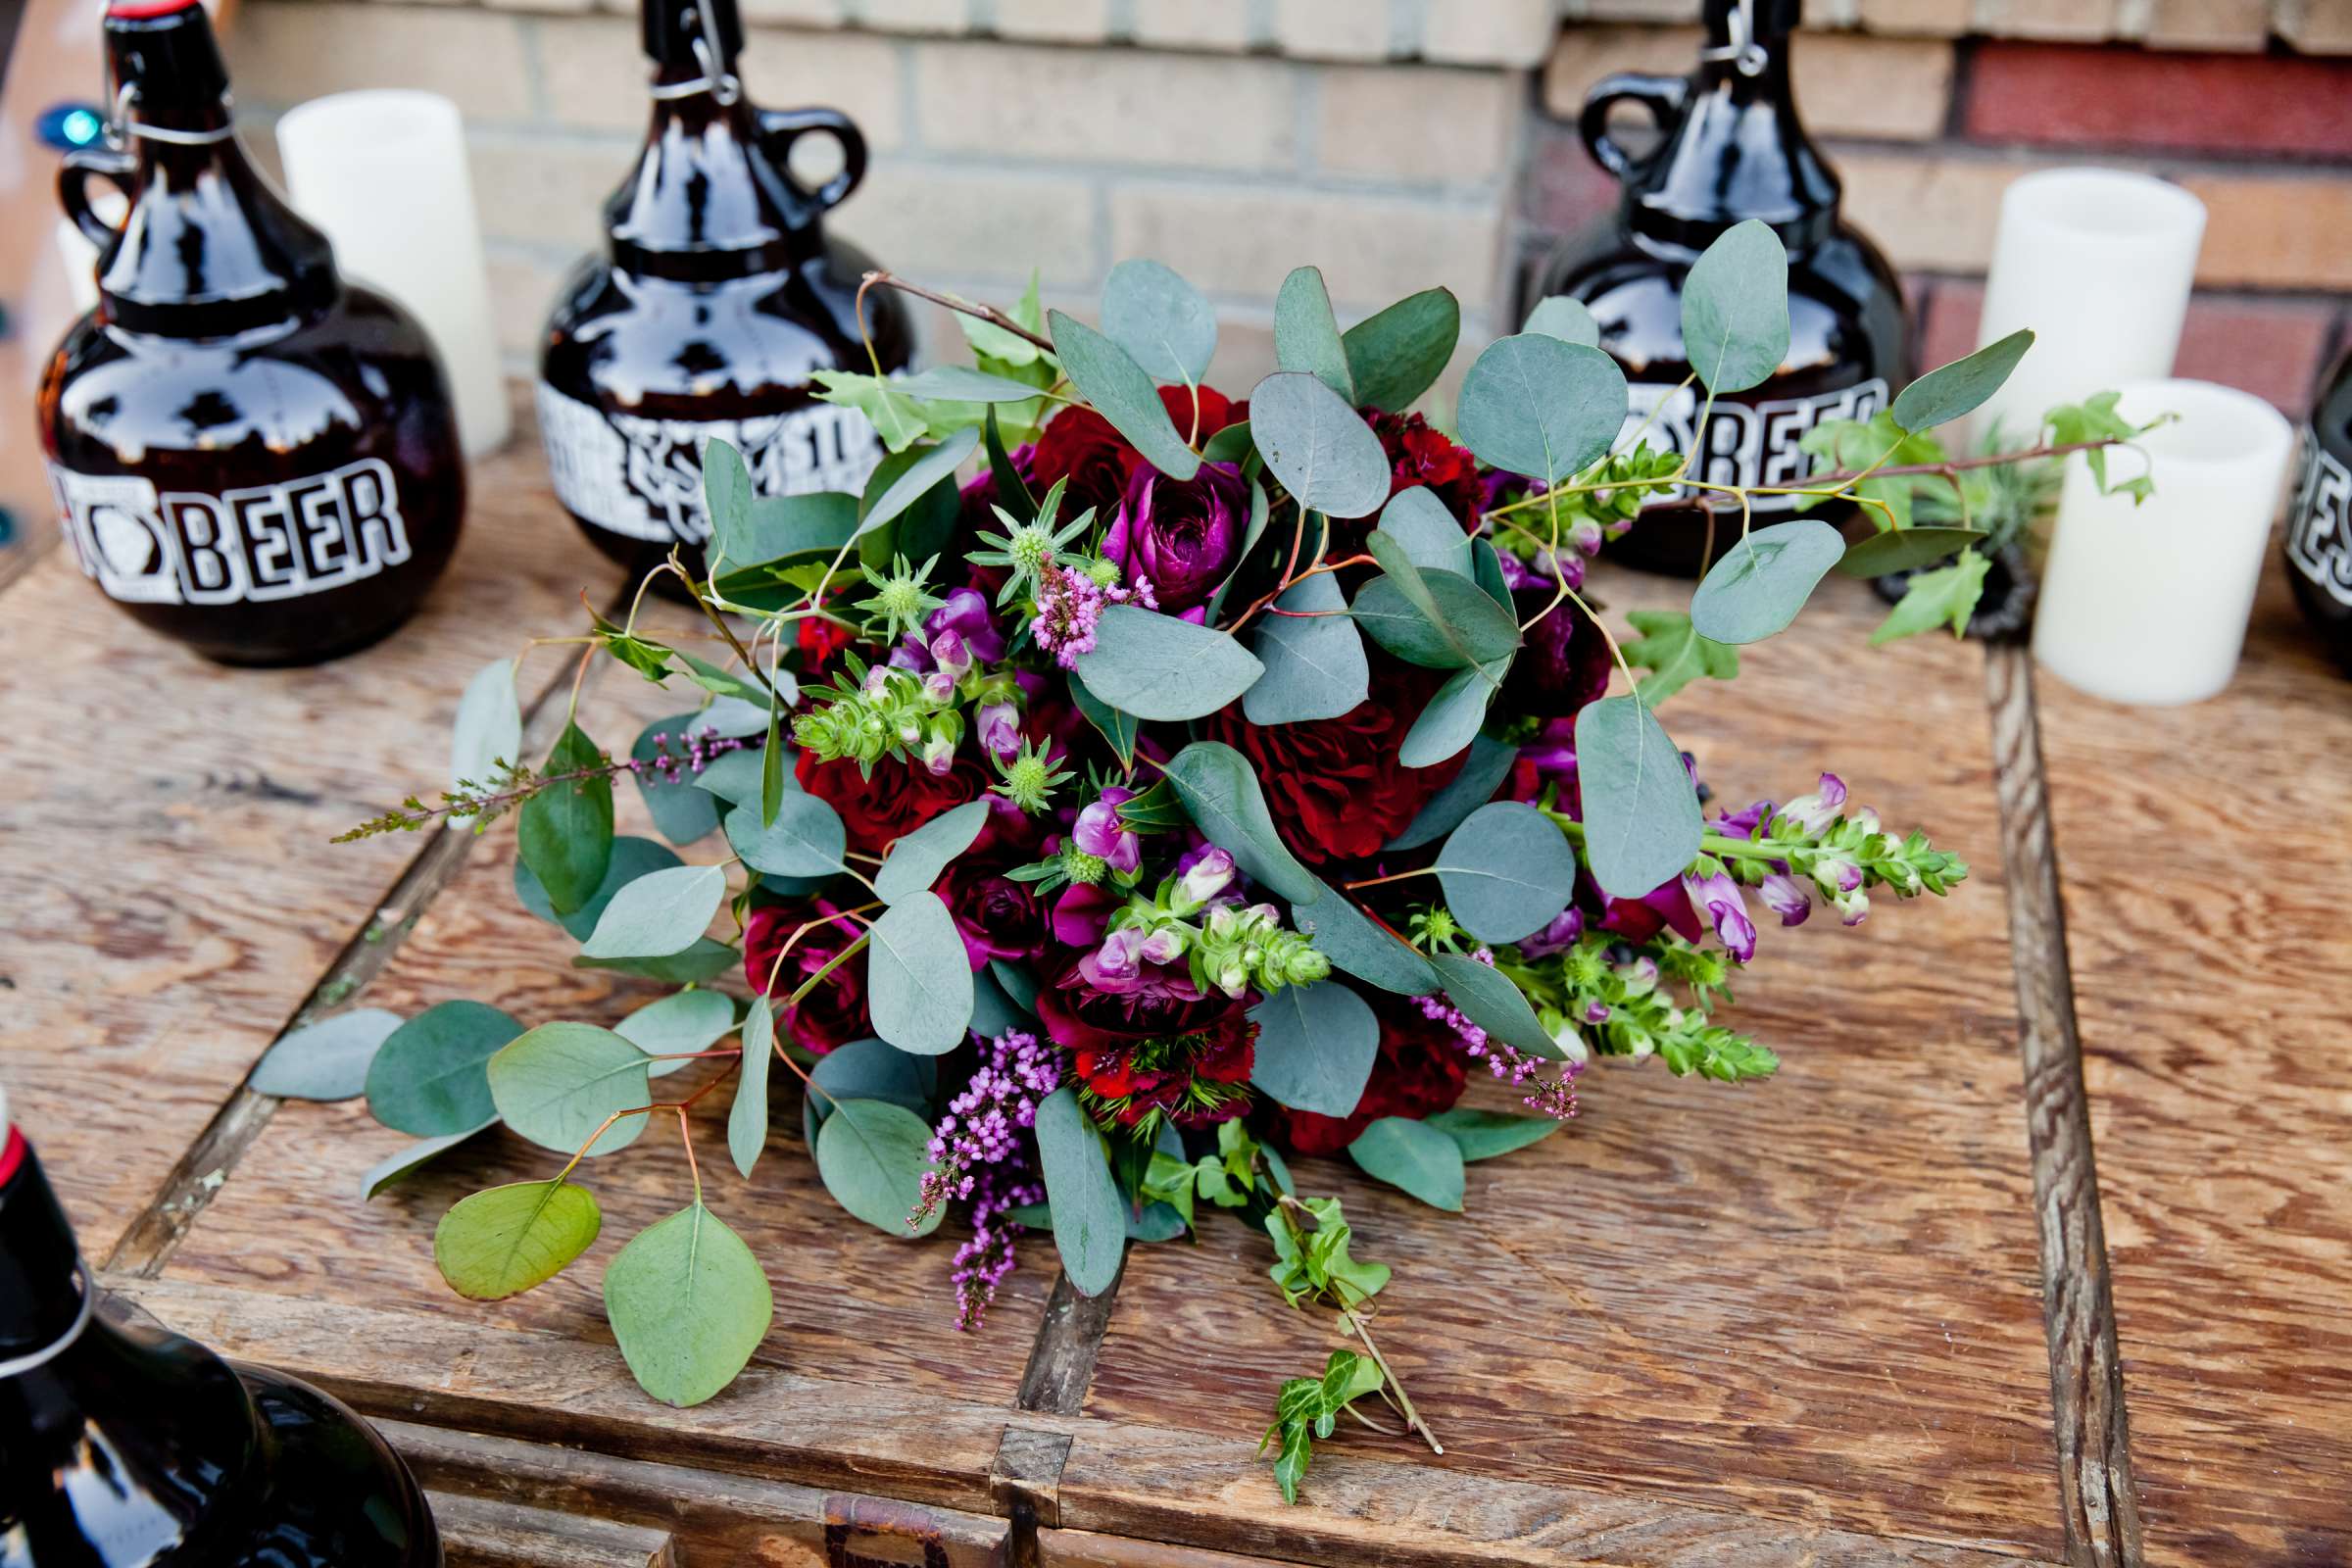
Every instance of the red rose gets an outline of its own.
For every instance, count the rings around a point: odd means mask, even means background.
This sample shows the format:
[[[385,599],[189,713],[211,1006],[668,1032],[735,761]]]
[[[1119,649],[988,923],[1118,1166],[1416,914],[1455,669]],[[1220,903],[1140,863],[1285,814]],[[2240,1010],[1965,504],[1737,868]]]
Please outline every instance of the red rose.
[[[1270,812],[1286,845],[1308,863],[1368,858],[1410,823],[1424,806],[1459,772],[1467,753],[1421,769],[1403,766],[1397,756],[1403,738],[1445,677],[1368,649],[1372,673],[1371,694],[1366,702],[1336,719],[1259,726],[1247,723],[1238,702],[1200,721],[1204,738],[1223,742],[1243,753],[1256,771]]]
[[[1039,860],[1042,834],[1038,825],[1002,795],[991,794],[991,813],[973,844],[942,872],[934,887],[955,918],[975,971],[994,957],[1025,961],[1038,957],[1047,943],[1046,917],[1032,884],[1012,881],[1006,872]]]
[[[1092,1110],[1132,1128],[1160,1111],[1187,1128],[1228,1120],[1249,1108],[1250,1096],[1244,1087],[1252,1069],[1257,1026],[1247,1015],[1255,994],[1233,1000],[1214,990],[1196,991],[1184,967],[1149,965],[1130,990],[1114,994],[1094,989],[1073,960],[1036,995],[1036,1011],[1050,1038],[1068,1051]]]
[[[1106,516],[1119,504],[1132,471],[1145,460],[1100,414],[1090,408],[1067,407],[1044,427],[1032,455],[1031,479],[1040,494],[1058,480],[1068,480],[1062,512],[1065,519],[1090,507]],[[1215,388],[1199,387],[1198,441],[1203,441],[1233,420],[1236,406]],[[1180,438],[1194,429],[1194,392],[1183,386],[1159,387],[1161,401]]]
[[[1354,1111],[1343,1119],[1273,1105],[1288,1147],[1299,1154],[1328,1155],[1344,1150],[1374,1120],[1395,1115],[1418,1120],[1451,1106],[1463,1092],[1468,1073],[1457,1036],[1447,1026],[1425,1017],[1412,999],[1366,991],[1380,1024],[1379,1056]]]
[[[959,756],[946,775],[935,775],[916,763],[898,758],[885,758],[874,764],[870,779],[862,776],[857,763],[849,760],[821,761],[806,751],[799,755],[797,776],[802,788],[831,805],[844,821],[850,849],[879,857],[893,841],[950,809],[979,797],[989,784],[978,763]]]
[[[1429,425],[1423,415],[1375,413],[1367,416],[1392,464],[1392,494],[1417,486],[1428,487],[1463,524],[1466,532],[1475,530],[1484,506],[1484,484],[1474,455]]]
[[[780,1004],[862,933],[859,925],[822,899],[755,907],[748,917],[744,945],[746,977],[755,992],[766,989],[772,972],[776,982],[768,992]],[[829,972],[797,1005],[784,1009],[779,1022],[794,1042],[819,1055],[873,1033],[867,1007],[864,964],[854,958]],[[777,968],[778,956],[787,940],[806,922],[823,917],[828,922],[803,935]]]
[[[802,656],[801,670],[804,675],[813,675],[824,670],[834,654],[856,640],[856,634],[850,627],[812,614],[800,620],[796,629],[796,642]]]

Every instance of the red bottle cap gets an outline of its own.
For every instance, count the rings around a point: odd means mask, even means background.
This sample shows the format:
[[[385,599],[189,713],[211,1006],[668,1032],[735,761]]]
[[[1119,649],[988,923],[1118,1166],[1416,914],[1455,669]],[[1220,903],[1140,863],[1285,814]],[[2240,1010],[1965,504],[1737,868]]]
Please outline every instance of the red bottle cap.
[[[198,7],[202,0],[110,0],[106,14],[111,17],[132,20],[153,20]]]
[[[26,1145],[21,1133],[12,1126],[5,1129],[5,1143],[0,1145],[0,1187],[4,1187],[13,1177],[24,1160]]]

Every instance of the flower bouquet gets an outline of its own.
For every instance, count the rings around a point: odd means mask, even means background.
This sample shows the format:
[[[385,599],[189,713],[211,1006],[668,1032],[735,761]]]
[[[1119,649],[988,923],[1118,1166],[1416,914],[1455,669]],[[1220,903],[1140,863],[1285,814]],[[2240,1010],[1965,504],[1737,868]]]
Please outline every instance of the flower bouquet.
[[[1774,1053],[1721,1020],[1730,977],[1757,954],[1757,918],[1863,920],[1876,897],[1946,893],[1967,869],[1921,834],[1892,832],[1831,772],[1794,797],[1717,810],[1656,710],[1692,680],[1734,677],[1737,648],[1785,628],[1833,565],[1867,575],[1928,564],[1968,544],[1968,528],[1910,529],[1863,493],[1883,530],[1855,546],[1810,517],[1748,531],[1744,492],[1713,494],[1742,537],[1681,613],[1638,613],[1621,641],[1583,594],[1587,558],[1688,471],[1629,426],[1626,381],[1580,308],[1558,299],[1480,355],[1460,388],[1457,440],[1409,411],[1454,355],[1459,314],[1444,289],[1414,295],[1342,333],[1315,270],[1291,274],[1275,318],[1280,369],[1236,402],[1202,382],[1217,337],[1209,306],[1167,268],[1132,261],[1112,272],[1097,329],[1037,302],[998,311],[872,275],[958,310],[977,363],[900,377],[823,371],[826,398],[866,411],[891,449],[862,493],[757,498],[738,455],[713,442],[703,459],[710,531],[698,571],[681,551],[654,573],[699,609],[707,637],[655,637],[635,604],[573,640],[655,680],[700,687],[704,703],[608,754],[573,711],[542,762],[523,763],[513,662],[483,670],[461,704],[454,787],[356,829],[358,834],[515,816],[520,899],[581,943],[579,959],[679,988],[609,1029],[449,1002],[402,1024],[373,1057],[367,1092],[379,1118],[431,1142],[386,1167],[397,1173],[493,1120],[565,1159],[550,1176],[466,1197],[438,1224],[435,1256],[461,1295],[496,1299],[548,1280],[588,1248],[601,1221],[580,1170],[710,1095],[731,1096],[727,1150],[741,1178],[757,1181],[779,1070],[804,1082],[803,1131],[825,1187],[855,1218],[904,1237],[955,1223],[953,1315],[979,1321],[1029,1228],[1049,1232],[1073,1289],[1105,1291],[1129,1242],[1168,1241],[1227,1210],[1267,1235],[1270,1279],[1289,1303],[1330,1307],[1353,1348],[1274,1392],[1269,1446],[1286,1496],[1342,1412],[1380,1399],[1435,1444],[1371,1332],[1388,1268],[1354,1256],[1348,1219],[1291,1158],[1336,1154],[1442,1210],[1462,1208],[1465,1162],[1510,1153],[1572,1118],[1592,1058],[1617,1055],[1734,1084],[1773,1072]],[[771,1317],[767,1278],[707,1193],[698,1162],[691,1200],[612,1257],[603,1291],[621,1355],[649,1395],[684,1406],[717,1395],[759,1347]],[[1786,258],[1771,230],[1749,222],[1725,235],[1690,274],[1684,331],[1710,394],[1755,385],[1788,351]],[[1920,379],[1886,416],[1894,443],[1966,412],[1994,390],[2025,345],[2013,340]],[[626,773],[670,845],[614,836],[613,790]],[[1475,1074],[1508,1084],[1517,1112],[1455,1105]],[[1803,486],[1824,497],[1886,478],[1867,464]],[[749,1003],[713,985],[739,970]]]

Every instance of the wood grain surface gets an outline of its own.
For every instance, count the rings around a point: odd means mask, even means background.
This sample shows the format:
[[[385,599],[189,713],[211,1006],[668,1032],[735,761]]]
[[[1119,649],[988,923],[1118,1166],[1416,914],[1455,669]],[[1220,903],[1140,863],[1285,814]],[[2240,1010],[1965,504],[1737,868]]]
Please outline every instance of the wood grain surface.
[[[2325,662],[2273,564],[2235,683],[2217,700],[2177,710],[2123,709],[2040,680],[2042,743],[2059,852],[2147,1560],[2171,1565],[2352,1562],[2352,933],[2343,916],[2352,877],[2352,686]]]

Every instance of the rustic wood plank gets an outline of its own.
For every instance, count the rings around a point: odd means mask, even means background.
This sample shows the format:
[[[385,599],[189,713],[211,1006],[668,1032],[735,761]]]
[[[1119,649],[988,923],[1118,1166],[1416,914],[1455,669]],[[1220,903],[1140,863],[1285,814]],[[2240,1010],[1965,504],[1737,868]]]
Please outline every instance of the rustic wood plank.
[[[1945,640],[1873,653],[1862,641],[1882,610],[1859,584],[1831,582],[1796,632],[1745,651],[1737,687],[1694,686],[1667,708],[1667,723],[1726,802],[1794,794],[1830,765],[1891,823],[1923,825],[1975,868],[1952,900],[1881,907],[1856,931],[1822,913],[1797,932],[1769,925],[1736,1015],[1784,1054],[1782,1076],[1746,1090],[1672,1079],[1654,1064],[1604,1063],[1589,1075],[1584,1113],[1562,1137],[1471,1169],[1466,1216],[1440,1216],[1330,1160],[1296,1161],[1302,1187],[1343,1197],[1361,1255],[1393,1264],[1380,1340],[1447,1451],[1351,1430],[1319,1449],[1299,1509],[1284,1510],[1265,1466],[1098,1446],[1082,1430],[1058,1493],[1066,1524],[1291,1556],[1441,1553],[1551,1561],[1552,1540],[1514,1515],[1494,1524],[1442,1502],[1474,1476],[1526,1487],[1536,1496],[1617,1494],[1649,1510],[1730,1516],[1750,1561],[1818,1536],[1899,1558],[1930,1550],[2054,1557],[2063,1551],[2003,891],[2004,871],[1979,653]],[[1281,1379],[1318,1368],[1335,1342],[1266,1286],[1264,1238],[1213,1220],[1200,1246],[1134,1249],[1085,1410],[1102,1421],[1255,1439]],[[1680,602],[1688,587],[1613,572],[1594,581],[1620,607]],[[1684,1547],[1671,1531],[1602,1560],[1669,1560]],[[1173,1533],[1193,1513],[1217,1525]]]
[[[21,1120],[40,1137],[51,1172],[92,1256],[106,1257],[172,1170],[416,854],[416,842],[385,839],[335,847],[327,839],[397,798],[391,787],[440,776],[455,704],[472,670],[533,634],[570,628],[583,585],[610,592],[615,575],[564,519],[540,481],[537,446],[526,423],[514,450],[479,467],[469,527],[451,571],[415,621],[374,650],[312,669],[258,671],[217,667],[139,629],[82,579],[67,553],[55,552],[0,595],[0,733],[10,737],[13,781],[0,805],[0,838],[28,849],[12,862],[9,943],[0,952],[0,1051]],[[525,679],[554,670],[544,654]]]
[[[2058,1454],[2058,1473],[2068,1559],[2078,1564],[2137,1564],[2141,1549],[2098,1186],[2083,1081],[2056,853],[2050,831],[2032,657],[2021,643],[1988,647],[1985,663],[2008,882],[2011,942],[2022,1026],[2020,1036],[2042,1258],[2045,1320]]]
[[[2220,699],[2179,710],[2124,709],[2085,697],[2045,675],[2039,683],[2041,733],[2062,880],[2142,1527],[2149,1562],[2209,1565],[2352,1561],[2352,1141],[2344,1135],[2352,1082],[2344,1020],[2352,964],[2342,909],[2352,878],[2352,819],[2342,805],[2352,749],[2352,694],[2299,619],[2275,564],[2262,588],[2238,679]]]
[[[668,1532],[613,1523],[602,1519],[435,1492],[427,1494],[441,1537],[447,1568],[680,1568]]]

